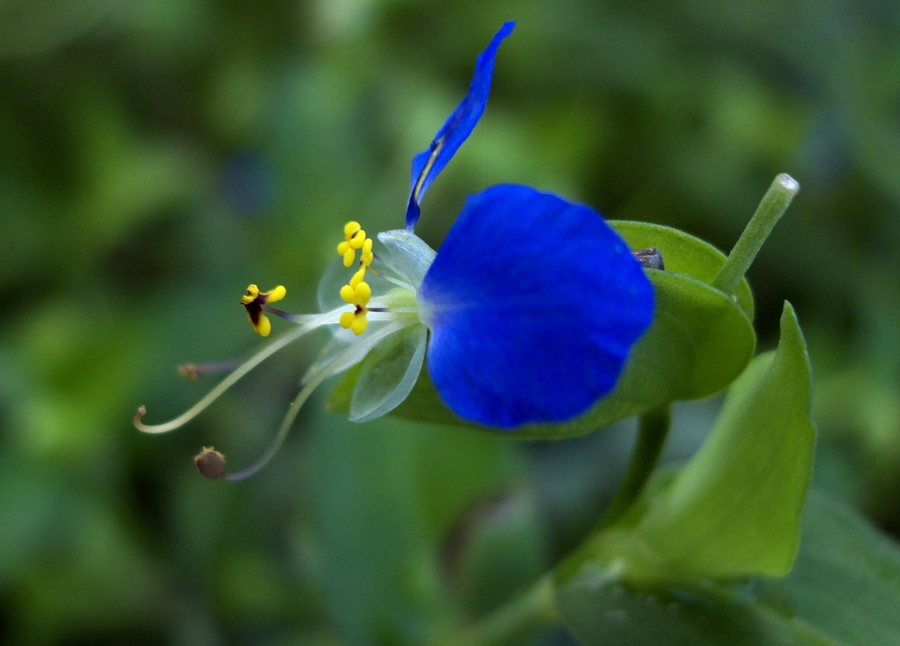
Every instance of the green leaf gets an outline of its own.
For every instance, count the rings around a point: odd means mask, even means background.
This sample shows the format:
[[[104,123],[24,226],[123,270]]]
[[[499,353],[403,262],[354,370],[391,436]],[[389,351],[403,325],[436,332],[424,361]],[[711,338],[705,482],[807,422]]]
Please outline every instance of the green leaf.
[[[900,546],[877,533],[853,512],[814,492],[809,498],[802,525],[803,540],[794,570],[785,578],[756,578],[742,584],[709,581],[692,589],[672,587],[652,592],[635,590],[622,580],[616,569],[593,565],[557,589],[557,606],[566,625],[583,644],[594,645],[718,646],[724,644],[736,646],[791,644],[795,646],[857,646],[900,643]]]
[[[746,576],[750,574],[784,575],[791,569],[799,540],[799,525],[803,502],[810,478],[815,442],[815,428],[809,416],[811,404],[811,374],[805,343],[792,307],[786,302],[781,320],[781,337],[777,351],[758,356],[731,388],[717,422],[704,446],[675,477],[648,495],[617,524],[597,536],[577,559],[607,564],[618,562],[627,581],[652,587],[662,581]]]
[[[758,356],[730,389],[718,421],[703,447],[660,496],[653,501],[640,522],[640,539],[663,561],[678,572],[717,577],[738,576],[753,573],[783,575],[789,571],[797,550],[800,514],[811,474],[815,441],[815,426],[810,418],[811,398],[811,374],[805,343],[792,307],[786,302],[781,321],[781,337],[777,351]]]
[[[628,364],[614,392],[601,400],[588,412],[573,420],[560,424],[535,424],[516,429],[515,436],[521,438],[557,438],[584,435],[620,420],[672,401],[699,398],[711,395],[727,386],[744,370],[753,355],[756,340],[751,321],[753,302],[746,282],[742,282],[734,299],[708,285],[726,257],[706,243],[676,230],[656,225],[613,223],[633,248],[653,246],[662,250],[667,267],[666,271],[647,270],[656,293],[656,311],[653,325],[633,349]],[[396,414],[417,420],[467,425],[445,407],[424,370],[422,375],[405,402],[395,410]],[[355,377],[350,373],[340,385],[331,407],[340,410],[340,400],[345,399]]]

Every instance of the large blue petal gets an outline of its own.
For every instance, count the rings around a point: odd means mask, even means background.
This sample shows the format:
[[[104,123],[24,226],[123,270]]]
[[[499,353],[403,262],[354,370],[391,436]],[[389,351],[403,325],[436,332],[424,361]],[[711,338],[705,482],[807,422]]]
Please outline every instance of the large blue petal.
[[[486,425],[509,428],[532,422],[563,421],[577,416],[614,388],[630,349],[651,323],[655,301],[651,284],[623,240],[591,209],[524,186],[498,185],[470,197],[423,280],[419,294],[421,316],[431,330],[428,358],[430,375],[443,401],[460,417]]]
[[[499,45],[513,30],[515,22],[506,22],[497,33],[488,46],[478,57],[474,74],[468,93],[438,132],[429,147],[413,157],[411,190],[406,217],[406,228],[412,230],[420,215],[420,202],[431,183],[443,169],[461,145],[469,136],[482,115],[487,103],[495,59]]]

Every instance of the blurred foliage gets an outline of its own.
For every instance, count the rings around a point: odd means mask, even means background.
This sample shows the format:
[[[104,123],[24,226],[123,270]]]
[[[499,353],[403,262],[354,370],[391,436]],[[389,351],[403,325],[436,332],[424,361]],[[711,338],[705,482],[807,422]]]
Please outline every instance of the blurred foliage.
[[[188,459],[203,444],[213,443],[242,466],[261,451],[317,347],[307,344],[261,370],[179,435],[139,436],[129,421],[137,404],[148,403],[156,420],[181,410],[209,386],[178,381],[173,366],[239,354],[255,343],[236,301],[247,283],[288,286],[287,310],[310,311],[342,224],[352,216],[374,231],[399,226],[404,214],[410,158],[426,144],[465,90],[475,55],[504,19],[520,23],[500,54],[486,118],[426,198],[419,232],[436,247],[468,194],[500,181],[525,183],[589,203],[609,216],[676,226],[728,250],[776,172],[790,172],[804,188],[750,271],[762,347],[773,347],[783,298],[793,301],[808,338],[818,395],[814,411],[821,435],[813,483],[861,508],[883,525],[900,531],[900,4],[888,1],[712,3],[707,0],[616,2],[526,0],[517,3],[245,0],[4,0],[0,10],[0,317],[0,642],[18,644],[417,644],[441,627],[485,613],[576,545],[601,511],[622,472],[632,434],[627,427],[557,444],[510,442],[506,437],[388,418],[360,426],[323,412],[322,396],[303,412],[290,445],[257,478],[235,485],[203,481]],[[713,401],[679,408],[670,456],[688,456],[706,430]]]

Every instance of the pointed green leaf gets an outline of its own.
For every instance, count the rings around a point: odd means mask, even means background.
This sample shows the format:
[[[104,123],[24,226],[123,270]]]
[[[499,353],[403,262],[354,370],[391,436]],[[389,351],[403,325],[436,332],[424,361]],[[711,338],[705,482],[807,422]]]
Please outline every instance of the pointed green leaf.
[[[643,581],[652,587],[658,580],[738,577],[754,574],[782,575],[790,570],[798,546],[800,515],[811,472],[816,430],[809,416],[811,404],[811,375],[805,343],[793,310],[786,302],[781,321],[781,337],[777,351],[758,356],[730,390],[717,423],[702,448],[674,478],[651,493],[618,524],[596,536],[579,559],[607,564],[619,562],[630,582]]]
[[[640,535],[645,544],[673,569],[708,576],[738,576],[750,573],[782,575],[790,570],[799,540],[799,518],[811,474],[816,430],[811,419],[811,374],[805,343],[792,307],[786,303],[781,321],[781,337],[777,351],[758,356],[729,391],[722,411],[708,441],[659,498],[654,500],[640,524]]]

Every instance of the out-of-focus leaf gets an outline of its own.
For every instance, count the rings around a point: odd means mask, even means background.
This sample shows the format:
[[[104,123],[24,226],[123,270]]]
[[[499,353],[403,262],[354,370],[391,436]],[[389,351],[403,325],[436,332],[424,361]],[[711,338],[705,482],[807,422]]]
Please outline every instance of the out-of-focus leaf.
[[[547,566],[544,555],[541,524],[533,490],[520,486],[485,498],[458,519],[443,545],[442,558],[445,573],[458,597],[472,616],[481,616],[501,605],[540,576]]]
[[[63,44],[87,30],[102,19],[105,14],[121,4],[121,0],[7,0],[0,5],[0,58],[32,55],[48,51]]]
[[[476,500],[509,484],[519,468],[513,455],[518,447],[493,436],[474,437],[469,433],[443,428],[429,429],[386,418],[356,425],[331,417],[315,435],[311,449],[316,466],[311,486],[315,509],[317,549],[323,564],[322,576],[327,610],[347,643],[416,644],[426,642],[428,627],[446,622],[453,610],[445,596],[435,556],[444,533]]]
[[[857,646],[900,643],[900,549],[854,513],[815,492],[809,498],[802,525],[803,540],[793,572],[783,578],[758,578],[742,585],[709,581],[691,590],[672,587],[651,592],[633,590],[621,581],[617,568],[596,566],[583,569],[579,575],[559,588],[556,599],[565,624],[582,643],[590,645],[618,645],[699,646],[781,644],[799,646]]]

